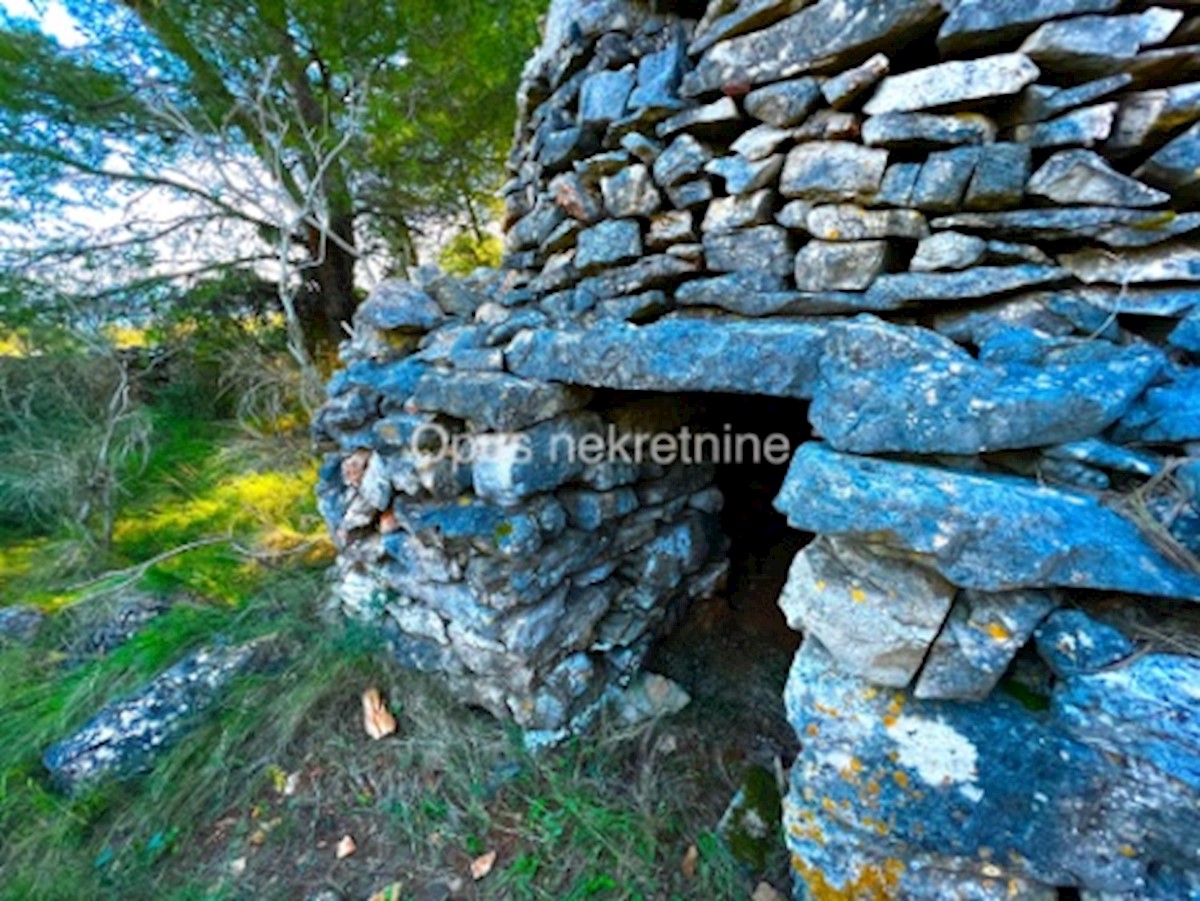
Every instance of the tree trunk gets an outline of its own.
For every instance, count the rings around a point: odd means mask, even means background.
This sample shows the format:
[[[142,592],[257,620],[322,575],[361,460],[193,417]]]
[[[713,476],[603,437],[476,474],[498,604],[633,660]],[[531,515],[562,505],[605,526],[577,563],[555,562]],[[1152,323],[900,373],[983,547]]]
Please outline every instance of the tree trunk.
[[[318,229],[310,228],[307,238],[310,261],[306,283],[297,302],[297,311],[302,323],[313,360],[322,361],[332,356],[340,342],[347,337],[346,328],[350,323],[359,301],[355,286],[356,255],[346,248],[355,248],[353,216],[339,216],[328,224],[328,236],[323,236]]]

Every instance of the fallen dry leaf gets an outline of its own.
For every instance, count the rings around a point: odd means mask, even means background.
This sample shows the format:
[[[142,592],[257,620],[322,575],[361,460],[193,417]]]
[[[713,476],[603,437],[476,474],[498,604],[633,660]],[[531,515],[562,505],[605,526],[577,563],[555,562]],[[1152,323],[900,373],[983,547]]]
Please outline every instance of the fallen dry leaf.
[[[690,880],[695,878],[699,855],[697,846],[691,845],[687,850],[681,862],[681,871],[686,879]]]
[[[471,864],[471,875],[475,881],[483,880],[492,870],[497,859],[497,851],[491,851],[475,859]]]
[[[759,883],[751,897],[751,901],[787,901],[787,896],[780,892],[768,882],[763,881]]]
[[[352,836],[346,834],[338,843],[336,849],[336,859],[341,860],[350,857],[357,851],[357,846]]]
[[[388,709],[386,704],[379,690],[372,687],[364,691],[362,695],[362,702],[365,732],[375,741],[394,734],[397,730],[397,723],[395,718]]]

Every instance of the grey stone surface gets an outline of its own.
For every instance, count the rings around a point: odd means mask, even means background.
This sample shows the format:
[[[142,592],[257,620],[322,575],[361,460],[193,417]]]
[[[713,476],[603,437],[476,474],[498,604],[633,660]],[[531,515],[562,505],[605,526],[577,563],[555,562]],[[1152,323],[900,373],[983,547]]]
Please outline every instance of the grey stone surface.
[[[1098,895],[1161,898],[1189,897],[1187,836],[1196,817],[1190,780],[1195,757],[1190,716],[1172,718],[1161,715],[1172,704],[1189,710],[1194,703],[1181,688],[1195,662],[1185,657],[1152,656],[1116,673],[1075,678],[1055,690],[1049,715],[1027,710],[1017,700],[995,693],[985,705],[917,700],[904,693],[879,690],[842,672],[820,643],[809,638],[797,657],[784,694],[790,722],[806,740],[791,773],[791,790],[784,806],[785,830],[802,898],[817,890],[847,897],[874,896],[914,898],[1055,898],[1055,886],[1073,886]]]
[[[43,756],[43,763],[58,790],[76,795],[108,779],[132,776],[148,770],[168,750],[196,726],[200,718],[218,704],[236,678],[262,662],[267,645],[254,643],[228,647],[209,647],[193,652],[129,697],[112,702],[75,733],[52,745]]]
[[[506,351],[509,370],[527,377],[581,385],[639,391],[699,391],[745,393],[782,397],[810,398],[816,375],[815,362],[824,339],[824,327],[810,323],[769,323],[702,320],[666,320],[646,326],[602,325],[587,331],[527,334],[518,338]]]
[[[698,239],[694,215],[688,211],[668,211],[652,217],[646,238],[646,245],[652,250],[663,250],[673,245],[694,242]]]
[[[575,265],[580,272],[587,273],[609,266],[632,262],[641,256],[643,249],[641,229],[636,220],[606,220],[578,235]]]
[[[868,146],[896,150],[931,149],[956,146],[992,143],[997,135],[996,124],[985,116],[976,114],[940,115],[924,113],[888,113],[868,118],[862,127],[862,140]]]
[[[445,318],[441,309],[433,298],[411,283],[397,280],[389,280],[380,284],[358,309],[355,315],[355,324],[375,329],[420,332],[428,331],[440,324]]]
[[[1087,107],[1073,111],[1047,122],[1018,126],[1014,131],[1015,141],[1026,143],[1034,148],[1070,147],[1075,146],[1089,148],[1102,144],[1109,139],[1115,123],[1118,103],[1110,102]]]
[[[1200,133],[1200,124],[1196,124],[1157,152],[1134,173],[1137,177],[1157,187],[1177,192],[1195,192],[1200,183]]]
[[[633,66],[628,66],[618,71],[603,71],[592,74],[581,85],[580,96],[579,124],[585,128],[604,128],[624,115],[629,98],[636,84],[636,72]]]
[[[1019,651],[1025,646],[1041,623],[1060,603],[1051,593],[1037,591],[1019,591],[993,594],[967,590],[958,595],[946,623],[930,650],[914,689],[914,697],[926,700],[984,701],[1000,682]]]
[[[1133,524],[1086,494],[1045,488],[1021,478],[971,473],[841,454],[822,444],[806,444],[797,453],[776,504],[796,529],[837,537],[871,538],[896,550],[928,555],[932,565],[957,586],[994,592],[1025,588],[1090,588],[1200,600],[1200,577],[1164,556]]]
[[[911,271],[916,272],[957,271],[968,269],[982,263],[987,253],[989,243],[981,238],[950,231],[935,234],[925,238],[919,244],[917,250],[910,264]]]
[[[919,240],[929,235],[927,220],[923,214],[912,210],[869,210],[850,204],[812,206],[804,215],[804,228],[815,238],[828,241],[878,240],[892,238]]]
[[[712,4],[698,26],[692,43],[688,49],[692,55],[700,54],[718,42],[768,26],[810,4],[813,0],[747,0],[747,2],[732,4]]]
[[[730,148],[735,154],[753,162],[772,156],[782,144],[792,140],[794,134],[791,130],[777,128],[766,123],[747,130],[731,144]]]
[[[797,288],[801,291],[819,292],[826,291],[858,291],[867,289],[885,270],[889,260],[890,248],[886,241],[827,242],[813,240],[804,246],[795,259],[795,275]]]
[[[766,189],[754,193],[716,199],[709,205],[700,229],[705,233],[719,233],[771,223],[775,199],[774,192]]]
[[[867,316],[831,326],[820,368],[821,377],[809,417],[817,431],[836,448],[855,453],[976,454],[989,451],[1053,445],[1096,436],[1121,419],[1164,367],[1162,353],[1152,348],[1120,348],[1104,343],[1077,346],[1049,356],[1040,366],[992,366],[982,364],[951,341],[929,330],[895,326]]]
[[[1081,609],[1063,609],[1049,616],[1036,632],[1036,646],[1042,658],[1058,678],[1065,679],[1075,676],[1098,673],[1131,657],[1136,651],[1136,645],[1117,629],[1098,622]]]
[[[793,264],[793,253],[787,231],[777,225],[764,225],[738,230],[705,234],[703,240],[706,265],[710,270],[718,273],[745,270],[754,270],[777,275],[785,275],[791,272]]]
[[[659,211],[662,205],[662,198],[651,177],[649,169],[645,165],[637,164],[624,169],[620,172],[601,179],[601,189],[606,210],[612,217],[648,217]]]
[[[657,137],[665,139],[684,131],[693,134],[720,134],[727,131],[741,121],[741,112],[732,98],[724,97],[707,105],[687,109],[658,124],[656,128]]]
[[[680,108],[683,104],[678,94],[687,62],[686,51],[682,39],[672,40],[664,49],[646,55],[639,60],[637,70],[637,84],[629,98],[628,107],[635,110],[647,110],[666,113]]]
[[[1065,241],[1088,239],[1103,247],[1123,249],[1151,246],[1200,229],[1200,217],[1192,214],[1172,215],[1154,211],[1113,208],[1049,208],[979,213],[960,213],[936,218],[929,224],[936,230],[952,229],[971,232],[978,232],[1001,238],[1028,241]]]
[[[1134,208],[1160,206],[1169,201],[1171,196],[1116,171],[1098,154],[1085,150],[1070,150],[1056,153],[1033,175],[1027,187],[1028,194],[1062,205],[1089,205]]]
[[[482,428],[503,431],[517,430],[583,406],[590,400],[587,393],[523,379],[506,373],[473,372],[435,373],[423,377],[416,386],[410,403],[415,409],[443,413],[466,420]]]
[[[1014,143],[1002,143],[983,147],[963,200],[965,210],[1001,210],[1020,206],[1031,170],[1032,154],[1028,147]]]
[[[1085,77],[1098,78],[1118,72],[1145,47],[1162,43],[1168,39],[1183,19],[1183,11],[1153,7],[1137,14],[1118,16],[1090,15],[1043,24],[1023,43],[1021,50],[1043,68],[1052,73],[1069,72],[1074,78]]]
[[[1119,5],[1120,0],[960,0],[954,7],[938,33],[938,46],[943,52],[950,53],[987,49],[1027,35],[1047,20],[1084,14],[1110,12]]]
[[[890,61],[885,54],[876,54],[860,65],[825,81],[821,86],[821,92],[828,104],[833,108],[839,110],[848,108],[856,103],[865,94],[877,85],[890,71]]]
[[[653,165],[653,174],[657,183],[665,188],[673,187],[683,182],[693,179],[702,173],[705,165],[711,158],[711,153],[694,138],[689,135],[682,135],[674,139]]]
[[[708,178],[684,182],[667,188],[666,192],[672,205],[681,210],[692,210],[705,204],[712,200],[714,196],[714,191],[712,183]]]
[[[851,202],[869,200],[879,191],[889,157],[887,151],[867,148],[846,142],[816,142],[798,146],[788,154],[782,173],[780,191],[785,198],[797,198],[818,202]]]
[[[750,92],[744,99],[744,108],[748,114],[766,124],[783,129],[799,125],[816,107],[821,97],[821,86],[814,78],[803,78],[762,87]]]
[[[1038,67],[1024,54],[999,55],[964,61],[952,61],[886,78],[863,109],[871,116],[894,112],[908,112],[952,107],[968,102],[977,102],[1016,95],[1028,85],[1036,81],[1040,74]]]
[[[866,58],[875,51],[903,43],[907,38],[932,26],[942,14],[939,3],[934,0],[896,0],[883,5],[867,0],[821,0],[788,18],[768,28],[715,45],[703,54],[695,70],[685,77],[683,92],[694,95],[715,91],[727,84],[742,81],[754,86],[820,70],[835,70]]]
[[[1139,151],[1147,147],[1157,148],[1181,127],[1200,119],[1200,82],[1123,95],[1121,99],[1116,125],[1106,149],[1122,153]]]
[[[1200,283],[1200,246],[1189,243],[1176,243],[1128,251],[1118,254],[1091,249],[1060,255],[1060,264],[1072,272],[1084,284],[1100,284],[1123,285],[1151,283]]]
[[[943,273],[888,273],[877,278],[867,293],[868,309],[883,310],[896,310],[913,305],[942,305],[959,304],[966,301],[993,300],[1013,293],[1061,284],[1067,279],[1067,271],[1054,267],[1031,265],[978,267],[961,272]]]
[[[739,155],[735,155],[713,160],[704,166],[707,172],[723,181],[726,192],[730,194],[744,194],[758,191],[774,184],[783,166],[784,159],[780,154],[753,161]]]
[[[916,208],[929,213],[946,213],[960,208],[981,157],[981,149],[976,147],[963,147],[930,154],[920,171],[912,192],[911,203]]]
[[[956,589],[935,572],[915,562],[874,554],[868,546],[837,539],[819,538],[798,554],[792,565],[779,604],[793,630],[815,637],[827,648],[841,669],[877,685],[904,688],[915,678],[949,611]]]

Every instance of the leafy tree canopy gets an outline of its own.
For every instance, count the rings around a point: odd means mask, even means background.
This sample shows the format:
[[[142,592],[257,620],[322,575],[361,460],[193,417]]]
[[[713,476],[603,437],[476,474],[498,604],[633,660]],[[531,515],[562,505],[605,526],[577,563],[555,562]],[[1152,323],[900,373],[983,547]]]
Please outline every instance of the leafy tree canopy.
[[[139,293],[152,286],[272,261],[292,276],[291,293],[321,313],[333,334],[353,309],[364,261],[400,267],[413,262],[417,237],[429,223],[479,223],[502,176],[520,68],[536,38],[536,20],[546,0],[62,0],[83,38],[66,47],[31,23],[0,12],[0,234],[12,269],[18,256],[99,285],[95,293]]]

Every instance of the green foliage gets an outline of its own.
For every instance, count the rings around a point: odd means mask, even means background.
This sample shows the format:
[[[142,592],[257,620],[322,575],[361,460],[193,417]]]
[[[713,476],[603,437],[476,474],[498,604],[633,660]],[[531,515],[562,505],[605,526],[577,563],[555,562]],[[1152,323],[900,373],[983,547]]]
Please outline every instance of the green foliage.
[[[57,264],[70,260],[70,278],[98,286],[93,292],[142,304],[173,279],[247,268],[278,259],[281,246],[288,248],[299,275],[290,285],[304,299],[354,306],[353,270],[359,254],[375,255],[402,266],[413,262],[412,230],[426,219],[477,223],[498,185],[515,110],[514,97],[523,62],[536,40],[536,19],[546,0],[375,0],[365,8],[348,0],[217,0],[201,4],[176,0],[69,0],[66,4],[86,42],[82,48],[64,48],[31,25],[0,13],[0,163],[16,177],[0,188],[0,211],[44,225],[35,258],[61,277]],[[117,234],[95,235],[58,228],[68,217],[30,218],[74,204],[119,209],[122,202],[150,189],[163,192],[184,204],[168,222],[126,220]],[[248,191],[233,169],[262,180]],[[279,210],[285,206],[305,212],[298,224]],[[181,174],[189,169],[208,173],[198,181]]]
[[[456,234],[446,245],[439,257],[438,263],[443,270],[453,275],[464,276],[481,267],[496,267],[500,265],[503,246],[501,239],[494,234],[486,233],[479,237],[471,229],[464,229]]]

